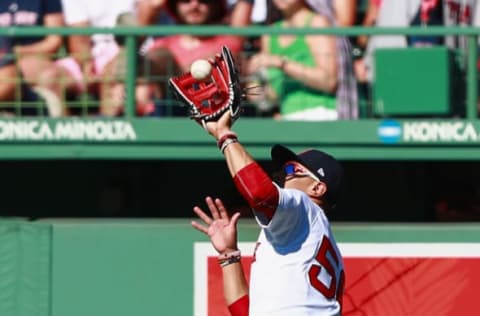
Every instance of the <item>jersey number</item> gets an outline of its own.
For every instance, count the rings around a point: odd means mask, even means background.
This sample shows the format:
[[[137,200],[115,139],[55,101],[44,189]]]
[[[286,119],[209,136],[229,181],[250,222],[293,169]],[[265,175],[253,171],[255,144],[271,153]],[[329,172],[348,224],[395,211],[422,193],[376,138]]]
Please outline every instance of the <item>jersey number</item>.
[[[342,306],[342,301],[344,285],[344,270],[341,271],[339,280],[338,281],[336,272],[340,263],[334,248],[328,238],[324,236],[317,254],[315,258],[320,265],[312,265],[309,270],[309,278],[311,285],[328,299],[336,298]],[[324,283],[320,281],[318,277],[322,268],[330,275],[331,279],[330,285],[327,287]],[[334,267],[328,258],[327,254],[330,254],[331,259],[333,259],[335,265]]]

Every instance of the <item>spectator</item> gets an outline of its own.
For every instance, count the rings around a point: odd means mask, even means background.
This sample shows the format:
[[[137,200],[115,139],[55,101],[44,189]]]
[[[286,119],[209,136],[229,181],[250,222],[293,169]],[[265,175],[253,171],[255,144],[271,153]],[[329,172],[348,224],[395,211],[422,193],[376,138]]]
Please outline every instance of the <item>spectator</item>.
[[[55,68],[43,74],[50,79],[44,86],[54,92],[57,97],[64,102],[66,93],[76,96],[89,92],[98,98],[99,85],[106,65],[111,60],[119,53],[119,47],[112,34],[96,34],[92,35],[71,35],[68,40],[70,57],[57,60]],[[134,11],[135,0],[62,0],[67,25],[74,27],[115,27],[118,16],[122,13]]]
[[[386,0],[382,0],[376,25],[380,27],[407,27],[411,25],[480,25],[480,6],[476,0],[408,0],[404,1]],[[394,47],[400,47],[434,45],[446,45],[452,48],[465,48],[465,43],[463,37],[448,36],[444,38],[442,37],[418,37],[396,36],[373,36],[369,41],[363,62],[363,71],[358,72],[364,75],[358,79],[370,82],[373,80],[373,53],[377,48]]]
[[[117,37],[117,43],[119,43],[120,53],[110,60],[106,65],[101,86],[101,102],[100,111],[102,115],[109,116],[116,116],[121,114],[124,109],[125,93],[125,78],[128,76],[126,63],[127,57],[123,37]],[[148,48],[154,40],[153,36],[137,38],[138,52],[136,56],[137,62],[136,84],[135,91],[136,111],[137,115],[142,116],[154,115],[156,111],[153,99],[161,97],[157,85],[153,82],[155,79],[155,73],[149,70],[149,65],[145,59],[145,55]],[[136,0],[135,12],[128,12],[120,15],[117,20],[117,25],[135,27],[153,25],[171,25],[176,23],[172,18],[163,8],[166,0]]]
[[[146,61],[145,69],[149,69],[149,73],[143,74],[147,77],[160,78],[189,70],[190,64],[197,59],[211,57],[220,50],[222,45],[228,45],[234,54],[240,53],[242,49],[243,38],[231,35],[199,36],[187,34],[176,34],[176,35],[157,37],[151,43],[147,43],[143,48],[146,52]],[[226,0],[217,1],[213,0],[143,0],[143,6],[137,19],[144,25],[155,23],[162,12],[167,12],[178,25],[201,25],[224,24],[235,26],[244,26],[250,23],[252,1],[240,0],[235,5],[233,9],[229,14]],[[148,91],[155,91],[155,98],[165,98],[167,81],[162,80],[154,85],[150,82],[138,82],[136,89],[138,96],[139,91],[147,91],[144,95],[148,95]],[[114,101],[106,112],[114,115],[122,110],[123,102]],[[123,88],[116,90],[122,94]],[[117,87],[124,85],[118,82]],[[116,98],[117,101],[123,98]]]
[[[148,54],[155,65],[165,64],[158,59],[164,61],[165,56],[171,57],[178,68],[182,72],[188,71],[191,63],[196,59],[212,57],[216,53],[221,50],[221,45],[226,45],[231,49],[233,53],[239,53],[241,50],[242,39],[237,36],[226,35],[208,36],[198,36],[187,34],[180,34],[157,39],[150,49]],[[225,1],[203,0],[167,0],[166,4],[166,8],[178,23],[182,25],[201,25],[224,24],[227,19],[227,7]],[[239,19],[232,19],[230,24],[233,26],[241,26],[236,23]],[[244,19],[241,24],[246,25],[249,18],[244,16],[238,16]],[[237,6],[244,3],[246,1],[241,1]]]
[[[339,72],[339,84],[337,92],[338,106],[338,111],[341,118],[358,118],[358,102],[357,85],[354,74],[353,53],[353,49],[349,37],[343,36],[337,37],[338,60]],[[358,0],[307,0],[307,3],[316,11],[328,18],[332,26],[349,27],[354,26],[356,22],[358,4]]]
[[[49,35],[44,37],[33,36],[21,37],[0,37],[0,101],[18,101],[18,96],[23,97],[23,91],[18,91],[19,80],[23,80],[35,90],[42,93],[38,86],[41,80],[40,76],[43,70],[53,67],[52,59],[62,45],[62,37],[58,35]],[[57,27],[63,25],[63,15],[60,0],[12,1],[0,1],[0,27],[19,26],[36,26]],[[48,108],[50,116],[57,116],[58,109],[52,108]]]
[[[164,9],[164,7],[166,0],[136,0],[136,11],[129,14],[133,16],[131,19],[130,26],[139,26],[162,25],[162,26],[169,25],[176,25],[175,20]],[[139,52],[140,55],[144,55],[146,50],[154,39],[157,37],[161,37],[164,35],[157,35],[155,36],[141,37],[137,40],[140,47]],[[124,23],[118,23],[121,24],[126,24]]]
[[[277,118],[289,120],[330,120],[356,118],[358,114],[355,77],[353,75],[350,51],[340,49],[339,41],[345,41],[345,38],[322,35],[293,36],[285,35],[266,35],[262,37],[261,52],[253,56],[250,61],[247,72],[252,75],[260,73],[268,82],[270,87],[267,91],[269,97],[279,101],[280,113]],[[305,0],[286,1],[274,0],[274,4],[282,12],[284,19],[274,23],[272,27],[283,28],[305,28],[309,27],[320,28],[333,26],[335,22],[327,16],[313,12]]]

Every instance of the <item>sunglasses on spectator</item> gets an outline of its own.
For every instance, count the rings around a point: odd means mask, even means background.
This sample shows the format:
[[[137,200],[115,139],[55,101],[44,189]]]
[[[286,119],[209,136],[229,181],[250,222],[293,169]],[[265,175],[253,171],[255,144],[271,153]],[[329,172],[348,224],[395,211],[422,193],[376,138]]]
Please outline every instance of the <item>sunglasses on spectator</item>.
[[[196,0],[201,4],[210,4],[214,2],[214,0]],[[189,3],[194,0],[176,0],[180,3]]]
[[[296,163],[291,162],[284,165],[284,170],[286,177],[309,177],[319,182],[321,182],[319,178],[317,176],[307,169]]]

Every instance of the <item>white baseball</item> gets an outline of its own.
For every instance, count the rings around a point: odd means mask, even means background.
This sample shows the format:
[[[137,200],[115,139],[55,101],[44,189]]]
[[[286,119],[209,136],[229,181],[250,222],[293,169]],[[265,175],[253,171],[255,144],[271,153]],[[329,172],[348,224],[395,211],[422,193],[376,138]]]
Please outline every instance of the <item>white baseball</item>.
[[[209,77],[211,73],[212,69],[211,65],[207,60],[203,59],[198,59],[193,62],[190,69],[190,74],[191,72],[192,77],[198,80],[203,80]]]

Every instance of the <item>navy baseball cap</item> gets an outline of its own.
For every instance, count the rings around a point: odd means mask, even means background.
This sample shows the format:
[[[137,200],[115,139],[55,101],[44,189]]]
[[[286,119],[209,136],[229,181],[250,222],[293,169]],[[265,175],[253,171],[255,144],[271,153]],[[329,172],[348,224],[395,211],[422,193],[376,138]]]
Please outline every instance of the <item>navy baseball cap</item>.
[[[332,156],[322,151],[312,149],[308,149],[297,154],[286,147],[278,144],[272,147],[271,152],[271,158],[276,168],[280,169],[287,161],[295,161],[301,164],[318,177],[321,181],[325,183],[327,187],[326,199],[330,204],[334,205],[336,202],[340,192],[343,173],[343,169],[338,161]]]

